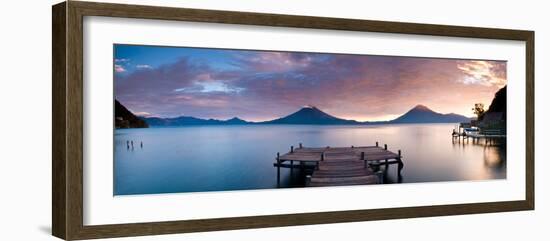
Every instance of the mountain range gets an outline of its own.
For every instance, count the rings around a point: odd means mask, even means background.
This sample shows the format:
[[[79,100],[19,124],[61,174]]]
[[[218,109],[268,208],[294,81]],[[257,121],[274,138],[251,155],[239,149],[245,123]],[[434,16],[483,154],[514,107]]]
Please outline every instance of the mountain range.
[[[178,126],[201,125],[228,125],[271,124],[298,124],[321,125],[352,125],[375,124],[410,123],[448,123],[469,122],[470,118],[460,115],[451,113],[445,114],[438,113],[423,105],[418,105],[413,108],[401,116],[393,120],[387,121],[365,122],[344,119],[333,116],[321,110],[314,106],[305,106],[293,113],[284,117],[272,120],[260,122],[251,122],[240,119],[236,117],[226,120],[208,119],[204,119],[188,116],[183,116],[172,118],[146,117],[140,117],[151,126]]]
[[[243,120],[236,117],[227,120],[207,119],[203,119],[187,116],[179,116],[181,117],[170,118],[148,117],[142,117],[149,125],[154,126],[173,126],[196,125],[233,125],[250,124],[253,122],[248,122]]]

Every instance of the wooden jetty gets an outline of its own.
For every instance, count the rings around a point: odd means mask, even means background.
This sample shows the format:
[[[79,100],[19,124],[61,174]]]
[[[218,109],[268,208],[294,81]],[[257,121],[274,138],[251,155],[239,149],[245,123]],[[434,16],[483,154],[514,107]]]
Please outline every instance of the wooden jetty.
[[[322,186],[359,185],[382,183],[382,172],[379,171],[381,166],[385,166],[386,171],[391,164],[398,164],[398,175],[400,180],[400,173],[404,165],[402,161],[401,151],[394,153],[388,150],[386,145],[380,147],[377,141],[375,146],[341,147],[323,147],[319,148],[305,147],[300,143],[297,149],[292,146],[289,153],[281,155],[277,153],[276,163],[274,165],[277,169],[277,181],[280,182],[280,168],[295,168],[313,170],[312,174],[307,176],[306,185],[311,187]]]
[[[453,129],[452,134],[453,142],[456,138],[458,142],[462,141],[469,141],[470,138],[475,142],[479,143],[480,138],[485,140],[485,144],[494,142],[498,140],[506,140],[506,130],[502,128],[478,128],[478,131],[465,131],[469,128],[474,127],[469,123],[460,123],[458,127],[458,132],[457,129]]]

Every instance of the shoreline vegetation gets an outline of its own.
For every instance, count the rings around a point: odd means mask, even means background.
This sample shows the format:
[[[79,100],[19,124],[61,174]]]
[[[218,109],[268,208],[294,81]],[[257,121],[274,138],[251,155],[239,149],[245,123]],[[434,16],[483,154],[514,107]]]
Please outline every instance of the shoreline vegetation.
[[[274,124],[293,124],[316,125],[366,125],[389,124],[420,123],[461,123],[470,122],[476,119],[453,113],[446,114],[438,113],[423,105],[417,105],[402,115],[393,120],[383,121],[361,121],[342,119],[326,113],[314,106],[304,106],[299,110],[287,116],[272,120],[259,122],[254,122],[248,121],[235,117],[226,120],[212,119],[205,119],[189,116],[184,116],[169,118],[136,116],[117,100],[115,98],[115,128],[137,128],[160,127],[189,126],[216,125],[251,125]],[[496,93],[489,109],[484,113],[499,112],[504,112],[506,108],[506,85]]]

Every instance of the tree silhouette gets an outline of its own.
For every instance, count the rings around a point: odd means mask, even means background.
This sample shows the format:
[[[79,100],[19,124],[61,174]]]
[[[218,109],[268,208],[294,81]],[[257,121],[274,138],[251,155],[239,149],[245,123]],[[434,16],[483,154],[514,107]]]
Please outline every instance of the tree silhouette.
[[[484,108],[484,104],[482,103],[475,103],[474,108],[472,108],[472,111],[477,115],[478,119],[478,121],[481,121],[485,112]]]

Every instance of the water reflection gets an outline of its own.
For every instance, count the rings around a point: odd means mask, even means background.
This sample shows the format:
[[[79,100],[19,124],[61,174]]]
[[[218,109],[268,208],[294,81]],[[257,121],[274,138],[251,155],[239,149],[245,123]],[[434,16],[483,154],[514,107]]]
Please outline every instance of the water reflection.
[[[114,162],[115,195],[178,192],[189,192],[277,188],[276,169],[273,165],[277,152],[286,153],[292,145],[302,143],[306,146],[350,146],[373,145],[378,141],[380,145],[387,144],[390,151],[401,149],[405,166],[400,176],[397,175],[397,165],[381,166],[386,183],[404,183],[446,181],[481,180],[506,178],[506,142],[462,141],[453,140],[450,134],[454,124],[406,124],[402,125],[348,126],[267,125],[263,126],[214,126],[171,128],[119,129],[115,131]],[[305,171],[297,169],[290,170],[283,168],[281,172],[281,187],[303,187]],[[127,141],[134,140],[134,148]]]
[[[483,151],[483,163],[486,170],[491,173],[506,173],[506,138],[464,138],[460,137],[458,138],[453,138],[452,141],[453,145],[466,151],[468,151],[468,148],[477,148],[481,147]],[[479,171],[477,179],[484,179],[488,178],[487,174]]]

